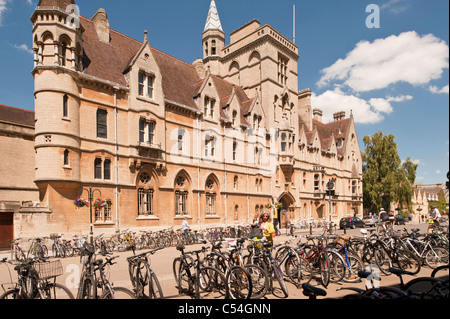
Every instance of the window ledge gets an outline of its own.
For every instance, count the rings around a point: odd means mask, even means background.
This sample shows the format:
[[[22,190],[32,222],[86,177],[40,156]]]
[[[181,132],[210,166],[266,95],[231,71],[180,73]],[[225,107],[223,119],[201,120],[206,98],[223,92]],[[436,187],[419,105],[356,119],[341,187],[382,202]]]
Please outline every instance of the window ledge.
[[[138,220],[159,220],[159,217],[158,217],[154,215],[140,215],[135,219]]]

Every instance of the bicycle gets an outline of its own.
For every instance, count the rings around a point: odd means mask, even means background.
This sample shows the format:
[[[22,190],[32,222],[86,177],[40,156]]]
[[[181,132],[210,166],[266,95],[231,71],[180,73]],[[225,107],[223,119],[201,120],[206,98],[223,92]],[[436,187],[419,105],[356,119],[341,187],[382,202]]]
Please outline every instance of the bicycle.
[[[80,281],[77,293],[77,299],[135,299],[135,294],[129,289],[122,287],[114,287],[109,281],[106,275],[105,270],[106,266],[116,264],[112,261],[119,256],[115,256],[111,258],[107,258],[105,263],[102,259],[94,259],[95,253],[93,248],[91,245],[87,245],[81,252],[80,259],[83,265]],[[86,261],[81,258],[86,255],[87,257]],[[101,254],[106,256],[106,253]]]
[[[63,271],[60,260],[46,261],[46,259],[38,258],[28,259],[28,260],[15,263],[7,261],[5,257],[1,262],[13,265],[18,275],[17,283],[13,284],[13,288],[5,289],[4,284],[2,286],[4,292],[0,297],[0,299],[73,299],[74,297],[68,288],[56,282],[56,277],[62,275]],[[8,267],[8,270],[11,277],[11,273]]]
[[[337,226],[336,225],[333,221],[327,222],[324,221],[323,224],[322,232],[322,236],[325,236],[326,234],[335,235],[336,233]]]
[[[434,246],[430,240],[429,236],[425,236],[424,240],[420,240],[417,238],[418,234],[418,228],[415,232],[413,229],[412,233],[408,233],[405,227],[404,230],[408,237],[404,237],[404,242],[410,250],[414,253],[431,268],[435,268],[449,263],[449,252],[446,248],[439,246]]]
[[[244,267],[248,274],[252,284],[252,287],[250,299],[258,299],[262,298],[266,294],[269,283],[269,278],[265,270],[259,266],[254,264],[245,264],[244,260],[243,251],[243,244],[246,240],[244,238],[240,238],[228,243],[230,252],[229,264],[232,268],[233,265]],[[230,294],[233,294],[232,290],[230,287]]]
[[[157,248],[157,249],[149,251],[136,255],[127,258],[129,266],[129,271],[130,279],[132,283],[134,292],[137,299],[163,299],[164,297],[161,286],[157,277],[155,273],[150,266],[150,261],[147,255],[152,255],[161,250],[163,248]]]
[[[174,259],[173,264],[173,271],[179,294],[186,294],[196,299],[209,298],[217,299],[228,298],[229,294],[228,286],[224,276],[217,268],[202,265],[199,254],[206,251],[206,247],[202,247],[202,249],[189,252],[184,251],[185,247],[180,245],[175,248],[181,253],[181,256]]]
[[[248,258],[249,263],[258,265],[262,267],[267,273],[269,277],[269,289],[274,295],[277,290],[275,287],[274,283],[277,282],[283,295],[280,297],[287,298],[289,294],[286,284],[284,280],[284,276],[279,263],[272,255],[273,244],[266,241],[264,236],[262,240],[260,240],[255,238],[251,239],[252,245],[249,246],[250,254]]]
[[[52,253],[53,257],[57,258],[58,257],[64,258],[66,255],[66,250],[59,239],[61,238],[61,234],[51,234],[49,238],[53,240],[52,249]]]
[[[27,253],[27,258],[39,258],[48,257],[48,251],[47,246],[42,243],[42,240],[46,238],[47,237],[42,237],[44,238],[34,238],[30,239],[31,243]]]
[[[11,243],[11,259],[13,260],[22,261],[26,259],[25,255],[23,251],[19,245],[20,238],[15,238],[17,239],[9,240]]]
[[[307,236],[307,240],[312,240],[317,239],[318,243],[315,245],[311,245],[304,243],[299,242],[296,250],[299,255],[309,261],[313,268],[318,270],[322,285],[326,288],[330,281],[330,262],[323,243],[325,239],[323,236]]]
[[[343,281],[348,282],[357,282],[361,280],[358,276],[358,272],[364,269],[364,264],[360,258],[357,253],[350,249],[348,245],[351,239],[351,236],[345,236],[337,233],[338,238],[335,243],[329,245],[334,247],[338,253],[343,257],[344,263],[346,267],[345,273]]]
[[[278,247],[276,251],[275,258],[278,262],[282,266],[283,274],[290,279],[292,283],[298,287],[303,283],[308,283],[311,281],[313,273],[312,268],[310,262],[296,252],[294,248],[288,245],[296,238],[290,240],[277,246]]]

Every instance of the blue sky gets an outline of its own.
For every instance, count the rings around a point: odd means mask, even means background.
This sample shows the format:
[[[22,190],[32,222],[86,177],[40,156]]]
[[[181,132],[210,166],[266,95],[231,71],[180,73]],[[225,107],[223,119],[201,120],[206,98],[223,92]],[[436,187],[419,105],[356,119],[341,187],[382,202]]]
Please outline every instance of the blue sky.
[[[364,151],[363,136],[382,131],[385,135],[394,134],[401,160],[410,157],[419,164],[416,181],[426,183],[445,183],[449,164],[449,0],[340,0],[215,0],[228,44],[229,33],[255,18],[263,24],[270,24],[288,38],[293,39],[293,6],[296,6],[296,43],[299,47],[299,89],[309,88],[314,92],[313,106],[323,110],[325,122],[334,112],[343,110],[354,115],[361,150]],[[121,1],[115,0],[76,0],[82,15],[90,19],[100,7],[106,10],[112,28],[132,38],[142,41],[144,37],[144,30],[148,30],[150,45],[189,63],[202,55],[201,38],[211,0],[174,0],[170,1],[138,0]],[[31,26],[30,18],[39,0],[0,0],[0,103],[33,110],[33,93],[34,85],[31,73],[33,66]],[[374,10],[366,12],[367,6],[372,4],[379,8],[379,21]],[[379,22],[379,27],[369,28],[366,21],[374,23]]]

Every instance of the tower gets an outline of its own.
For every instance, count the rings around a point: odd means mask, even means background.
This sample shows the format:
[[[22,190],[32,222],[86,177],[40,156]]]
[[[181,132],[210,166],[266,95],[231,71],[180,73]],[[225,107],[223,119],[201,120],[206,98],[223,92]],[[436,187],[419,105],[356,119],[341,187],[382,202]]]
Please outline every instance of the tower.
[[[35,129],[36,175],[35,181],[41,192],[41,199],[45,198],[48,186],[56,187],[79,187],[80,177],[80,99],[79,86],[77,81],[78,73],[82,68],[82,52],[83,48],[82,37],[83,28],[80,23],[76,6],[74,0],[40,0],[31,18],[33,38],[34,68],[32,72],[35,82]]]
[[[219,70],[220,60],[225,43],[225,35],[222,29],[221,23],[219,17],[216,5],[214,0],[211,0],[211,2],[205,27],[202,35],[203,51],[203,61],[206,69],[209,69],[212,74],[219,75]]]

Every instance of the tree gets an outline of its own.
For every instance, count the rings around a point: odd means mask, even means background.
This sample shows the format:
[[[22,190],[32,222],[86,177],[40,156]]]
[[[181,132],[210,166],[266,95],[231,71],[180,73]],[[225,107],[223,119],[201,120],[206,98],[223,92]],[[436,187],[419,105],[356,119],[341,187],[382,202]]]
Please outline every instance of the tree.
[[[411,209],[411,203],[413,192],[413,185],[415,178],[415,173],[417,166],[409,158],[402,164],[397,149],[397,144],[394,142],[395,136],[391,135],[386,136],[380,131],[371,136],[364,136],[363,140],[365,147],[365,151],[362,155],[363,163],[363,194],[364,206],[373,212],[377,211],[382,207],[388,210],[392,202],[398,202],[400,208],[405,207]]]

